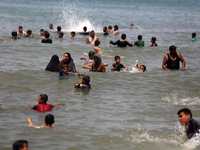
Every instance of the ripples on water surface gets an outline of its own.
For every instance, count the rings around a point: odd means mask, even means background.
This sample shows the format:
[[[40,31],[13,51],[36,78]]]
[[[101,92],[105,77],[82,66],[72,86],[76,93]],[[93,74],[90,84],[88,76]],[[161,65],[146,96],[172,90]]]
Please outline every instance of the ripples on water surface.
[[[199,2],[182,0],[178,2],[172,1],[126,1],[83,1],[29,1],[21,0],[17,3],[12,0],[7,1],[3,0],[0,4],[1,11],[0,18],[1,25],[0,29],[1,37],[7,39],[7,42],[0,42],[0,60],[1,102],[4,106],[0,111],[0,149],[10,150],[13,142],[19,139],[28,139],[30,150],[47,149],[53,150],[58,149],[106,149],[135,149],[139,150],[168,149],[180,150],[187,149],[198,149],[199,137],[187,143],[183,128],[178,123],[177,112],[180,108],[188,107],[192,110],[194,118],[199,120],[199,98],[199,65],[200,41],[190,42],[191,32],[196,32],[199,40]],[[80,31],[85,24],[89,30],[95,30],[101,41],[100,47],[103,52],[102,61],[109,63],[106,73],[93,73],[81,68],[84,62],[78,59],[94,49],[85,43],[86,37],[77,35],[77,39],[69,39],[71,30]],[[64,52],[70,52],[78,70],[90,76],[92,88],[90,92],[74,89],[74,84],[82,78],[77,76],[65,78],[59,78],[57,73],[48,72],[44,70],[52,55],[56,54],[61,58]],[[41,44],[39,39],[23,39],[15,41],[9,39],[11,31],[21,25],[26,29],[32,29],[36,35],[41,28],[47,29],[49,23],[53,23],[55,27],[61,25],[65,33],[65,40],[58,40],[56,34],[51,32],[53,45]],[[37,104],[37,99],[40,93],[47,93],[49,97],[49,103],[60,103],[51,112],[55,117],[54,129],[35,129],[27,126],[27,117],[32,118],[34,124],[42,125],[46,113],[39,113],[22,107],[28,104],[33,105]],[[185,71],[166,71],[161,68],[163,58],[171,44],[177,45],[177,51],[183,55],[187,63]],[[122,72],[111,72],[110,69],[116,55],[121,56],[121,63],[130,68],[138,58],[140,63],[147,66],[148,73]],[[127,40],[133,43],[137,38],[137,34],[142,34],[145,42],[145,48],[132,47],[120,48],[108,45],[110,40],[116,41],[120,38],[121,33],[127,33]],[[120,35],[104,37],[98,34],[102,30],[102,26],[119,24]],[[151,36],[156,36],[159,47],[149,47]],[[128,29],[129,23],[134,23],[137,28]]]

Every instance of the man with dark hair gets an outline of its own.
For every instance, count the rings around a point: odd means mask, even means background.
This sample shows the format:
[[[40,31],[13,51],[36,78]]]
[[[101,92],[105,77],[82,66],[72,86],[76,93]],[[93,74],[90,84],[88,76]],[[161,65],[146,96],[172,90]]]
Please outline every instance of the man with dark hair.
[[[61,31],[61,26],[58,26],[57,29],[57,33],[60,33]]]
[[[94,44],[96,40],[100,42],[98,43],[101,44],[101,43],[98,37],[96,35],[95,37],[95,32],[93,30],[90,32],[90,36],[86,39],[86,44],[89,44],[94,45]]]
[[[64,33],[63,32],[59,32],[61,33],[58,33],[58,37],[61,38],[63,38]]]
[[[176,47],[173,45],[172,44],[169,48],[170,53],[169,53],[164,56],[163,63],[162,65],[163,69],[169,70],[174,69],[179,69],[180,65],[180,61],[182,62],[182,66],[181,70],[184,70],[185,68],[186,63],[184,59],[181,54],[176,52]]]
[[[115,42],[111,41],[110,40],[110,44],[114,45],[118,45],[118,47],[126,47],[127,45],[131,47],[134,45],[132,44],[131,44],[127,41],[126,40],[126,34],[122,34],[121,37],[121,39]]]
[[[186,131],[188,139],[190,139],[195,136],[200,132],[200,122],[193,119],[192,120],[192,115],[191,111],[187,108],[182,108],[184,109],[180,109],[177,113],[179,118],[180,123],[186,127]]]
[[[18,140],[14,142],[13,145],[13,150],[29,150],[28,145],[28,141],[24,140]]]
[[[89,32],[87,32],[87,27],[85,25],[83,28],[83,32],[78,32],[77,34],[85,35],[89,35]]]
[[[41,43],[52,43],[52,40],[50,39],[49,38],[50,35],[48,31],[45,31],[44,35],[44,39],[42,39]]]
[[[103,30],[104,34],[102,35],[109,35],[107,28],[108,27],[103,27]]]
[[[142,35],[138,35],[138,41],[135,42],[133,46],[144,46],[144,41],[142,41]]]

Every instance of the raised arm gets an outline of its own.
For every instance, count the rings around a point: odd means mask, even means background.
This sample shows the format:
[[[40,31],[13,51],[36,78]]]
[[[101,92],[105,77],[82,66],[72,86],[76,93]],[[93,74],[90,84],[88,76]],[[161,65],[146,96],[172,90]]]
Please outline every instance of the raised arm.
[[[32,119],[31,118],[27,118],[28,122],[29,122],[29,126],[33,127],[37,127],[32,123]]]

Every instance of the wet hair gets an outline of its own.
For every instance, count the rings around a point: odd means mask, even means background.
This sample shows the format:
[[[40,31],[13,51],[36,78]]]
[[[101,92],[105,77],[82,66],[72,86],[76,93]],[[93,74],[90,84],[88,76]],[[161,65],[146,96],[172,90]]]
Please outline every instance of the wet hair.
[[[87,31],[87,27],[85,25],[83,28],[84,31]]]
[[[138,35],[138,40],[142,40],[142,35]]]
[[[142,65],[139,67],[143,66],[144,67],[144,71],[142,72],[146,71],[146,66],[144,65]]]
[[[44,33],[44,29],[41,29],[40,32],[43,31]]]
[[[41,100],[43,100],[46,105],[47,100],[48,102],[48,98],[47,94],[40,94]]]
[[[95,33],[93,29],[90,33],[94,32],[95,35]]]
[[[45,117],[45,121],[46,125],[52,125],[54,122],[54,116],[51,114],[47,114]]]
[[[181,109],[177,112],[177,116],[178,115],[182,112],[186,115],[190,115],[191,119],[192,118],[192,114],[190,110],[191,109],[185,108]]]
[[[82,79],[82,80],[86,82],[86,84],[89,84],[90,80],[90,77],[88,75],[84,75]]]
[[[64,65],[61,67],[62,69],[66,67],[66,68],[70,68],[69,67],[68,65]]]
[[[68,55],[68,61],[65,63],[68,64],[71,62],[72,58],[71,59],[71,54],[67,52],[63,53]]]
[[[59,62],[60,64],[59,57],[57,55],[53,55],[50,61],[45,70],[47,71],[58,72],[59,72]]]
[[[108,29],[112,29],[112,26],[108,26]]]
[[[169,47],[169,51],[170,50],[176,49],[176,46],[172,45]]]
[[[14,31],[10,34],[14,37],[17,37],[17,33],[18,32]]]
[[[152,37],[152,40],[155,42],[156,41],[156,37]]]
[[[27,30],[27,33],[31,34],[32,32],[32,30]]]
[[[21,26],[17,27],[20,29],[21,27],[23,30],[23,27]]]
[[[62,32],[58,33],[63,37],[64,33]]]
[[[92,55],[93,57],[95,53],[92,51],[91,51],[88,53],[89,59]]]
[[[99,41],[97,39],[94,44],[96,46],[100,45],[99,44]]]
[[[61,31],[61,26],[58,26],[57,29],[57,31]]]
[[[121,57],[119,56],[115,56],[115,60]]]
[[[124,41],[126,38],[126,34],[122,34],[121,37]]]
[[[44,31],[46,32],[44,34],[46,38],[49,38],[50,35],[48,31]]]
[[[107,27],[106,26],[102,27],[106,30],[104,31],[107,31]]]
[[[76,33],[73,31],[70,33],[75,35]]]
[[[114,27],[117,31],[118,29],[118,25],[115,25]]]
[[[24,140],[18,140],[14,142],[13,145],[13,150],[21,150],[19,149],[23,148],[24,143],[26,143],[26,144],[28,148],[28,141]]]
[[[192,33],[192,36],[195,37],[196,37],[196,33]]]

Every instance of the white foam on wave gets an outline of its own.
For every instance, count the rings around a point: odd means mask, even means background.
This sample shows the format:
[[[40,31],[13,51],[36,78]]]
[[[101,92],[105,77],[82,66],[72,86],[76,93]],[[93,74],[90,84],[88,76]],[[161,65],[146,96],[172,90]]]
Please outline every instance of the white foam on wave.
[[[199,97],[188,97],[184,94],[186,93],[172,93],[166,96],[161,97],[162,100],[171,104],[176,105],[200,105],[200,101]]]
[[[100,28],[97,27],[99,26],[95,26],[91,21],[90,22],[91,18],[87,16],[87,12],[83,11],[80,12],[77,7],[76,2],[77,4],[77,1],[73,1],[75,2],[64,4],[63,2],[63,5],[66,5],[63,9],[62,12],[63,13],[59,15],[59,17],[64,25],[62,28],[62,31],[69,32],[73,31],[77,32],[81,32],[83,31],[83,27],[86,26],[88,30],[89,31],[94,30],[96,32],[100,32]]]

